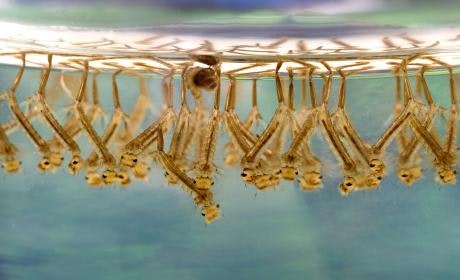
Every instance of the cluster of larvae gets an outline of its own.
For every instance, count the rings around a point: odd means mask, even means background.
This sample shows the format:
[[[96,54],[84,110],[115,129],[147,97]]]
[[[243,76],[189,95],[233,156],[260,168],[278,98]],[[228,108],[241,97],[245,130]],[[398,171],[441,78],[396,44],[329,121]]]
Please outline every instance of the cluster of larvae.
[[[277,188],[281,180],[296,181],[303,191],[314,191],[322,187],[323,174],[328,172],[309,146],[314,133],[321,133],[340,164],[344,177],[338,188],[340,193],[345,196],[355,191],[378,188],[386,173],[388,163],[384,160],[386,148],[395,139],[399,150],[396,164],[398,177],[405,185],[411,185],[422,177],[420,148],[424,147],[432,158],[438,181],[443,184],[456,184],[457,144],[457,100],[453,71],[450,65],[432,56],[420,54],[396,58],[386,61],[395,78],[395,102],[392,121],[380,136],[372,144],[362,138],[354,127],[346,107],[347,79],[351,76],[372,68],[366,59],[333,66],[331,61],[280,60],[273,63],[274,69],[250,72],[262,64],[256,63],[221,72],[223,61],[212,55],[191,55],[191,60],[174,64],[151,57],[165,67],[158,68],[144,62],[133,62],[140,71],[119,64],[112,58],[78,58],[66,65],[82,72],[79,86],[73,90],[68,88],[61,72],[61,85],[71,100],[66,118],[62,121],[55,115],[47,86],[53,67],[53,54],[46,54],[48,63],[43,67],[37,92],[27,99],[28,109],[22,111],[16,95],[27,65],[27,53],[19,53],[14,56],[22,63],[14,80],[6,93],[1,94],[0,102],[7,102],[13,116],[12,121],[0,125],[0,155],[3,160],[1,166],[8,173],[18,172],[21,167],[17,148],[8,137],[15,127],[21,127],[36,147],[41,157],[37,167],[42,172],[54,171],[64,163],[66,153],[71,155],[66,167],[72,175],[83,172],[86,181],[92,188],[115,184],[126,187],[135,179],[147,180],[153,162],[164,168],[164,177],[169,184],[178,185],[193,197],[195,205],[200,209],[206,223],[210,223],[221,216],[219,204],[214,201],[213,188],[218,169],[216,163],[216,148],[220,132],[225,130],[227,137],[224,159],[226,165],[240,165],[242,181],[261,190]],[[95,124],[105,113],[99,101],[98,76],[101,70],[91,65],[97,62],[111,68],[113,110],[102,134],[98,134]],[[443,108],[434,101],[424,74],[434,68],[444,68],[448,71],[449,83],[450,108]],[[257,81],[266,76],[272,77],[276,92],[277,106],[271,119],[263,122],[258,105]],[[121,72],[139,78],[139,94],[129,114],[125,111],[120,101],[117,77]],[[145,73],[161,74],[164,106],[154,119],[148,119],[151,102],[148,91],[148,77]],[[242,118],[236,113],[238,78],[252,78],[252,108],[247,116]],[[37,119],[48,124],[54,136],[47,141],[32,123]],[[89,155],[83,155],[77,140],[81,134],[86,135],[93,148]],[[445,137],[441,137],[433,125],[435,116],[444,115]],[[180,76],[180,105],[174,106],[174,80]],[[331,102],[332,85],[335,80],[339,83],[338,99]],[[222,78],[228,83],[225,99],[221,107]],[[418,85],[414,91],[409,78],[409,68]],[[295,91],[294,79],[299,79],[301,88]],[[295,93],[300,93],[300,104],[295,104]],[[314,79],[321,80],[322,88],[318,89]],[[204,97],[213,93],[212,104]],[[92,79],[92,90],[87,87],[88,79]],[[171,139],[168,144],[165,140],[167,135]]]

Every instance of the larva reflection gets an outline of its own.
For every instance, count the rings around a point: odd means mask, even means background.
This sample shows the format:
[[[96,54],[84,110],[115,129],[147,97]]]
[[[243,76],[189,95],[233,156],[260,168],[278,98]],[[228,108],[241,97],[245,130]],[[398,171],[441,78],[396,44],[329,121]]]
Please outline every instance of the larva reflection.
[[[196,48],[184,49],[179,42],[160,37],[126,44],[120,52],[104,52],[119,47],[119,43],[113,40],[86,42],[75,45],[82,49],[91,46],[92,52],[49,52],[37,49],[4,51],[2,58],[16,65],[15,77],[1,97],[1,102],[7,103],[11,113],[11,120],[3,120],[0,129],[0,153],[5,173],[21,173],[21,146],[11,140],[12,133],[24,132],[41,156],[38,166],[39,171],[55,171],[67,160],[68,171],[74,176],[82,176],[92,188],[112,186],[128,187],[138,180],[150,180],[152,168],[161,169],[166,183],[179,186],[192,197],[208,224],[221,216],[219,204],[214,199],[214,193],[224,169],[233,166],[241,168],[241,184],[253,185],[257,191],[278,189],[282,181],[292,182],[306,193],[332,187],[323,180],[331,175],[327,165],[311,145],[312,136],[320,135],[326,148],[334,155],[342,172],[338,188],[340,194],[346,196],[354,192],[379,188],[388,176],[392,176],[391,167],[396,166],[396,176],[407,186],[413,185],[423,176],[431,175],[421,167],[421,162],[430,163],[439,184],[456,184],[457,150],[457,94],[455,81],[458,58],[435,52],[440,45],[449,50],[458,40],[449,39],[442,42],[429,42],[406,36],[398,37],[410,45],[398,45],[388,37],[379,40],[385,51],[379,53],[343,39],[332,38],[328,46],[309,50],[306,44],[284,39],[272,42],[238,45],[220,51],[208,40]],[[394,94],[387,97],[387,102],[394,104],[388,123],[376,139],[364,138],[350,114],[350,97],[354,94],[347,86],[350,80],[362,77],[367,73],[378,73],[391,76],[394,83]],[[39,65],[41,69],[38,88],[27,94],[27,111],[17,98],[28,65]],[[446,91],[439,95],[450,101],[446,107],[435,99],[427,76],[439,71],[447,72]],[[129,106],[121,86],[125,77],[138,81],[137,94]],[[269,118],[262,118],[261,96],[277,103]],[[66,118],[58,117],[60,109],[52,103],[59,98],[71,99]],[[60,80],[57,86],[66,96],[51,97],[51,79]],[[103,75],[110,78],[111,90],[101,92],[99,85]],[[271,96],[259,88],[261,81],[272,83],[275,93]],[[251,101],[249,113],[243,114],[238,108],[242,98]],[[69,87],[65,76],[74,73],[79,81],[77,86]],[[39,124],[46,124],[53,136],[50,140],[45,140]],[[151,89],[148,81],[153,77],[160,77],[162,83]],[[397,155],[392,157],[387,155],[392,141],[397,147]],[[90,143],[92,149],[88,153],[79,146],[82,141]],[[249,91],[241,91],[241,84],[250,84]],[[152,102],[152,93],[164,103]],[[106,115],[107,121],[100,127],[101,115]],[[435,120],[438,116],[442,129],[436,127]],[[221,145],[225,147],[223,154],[216,151]],[[112,105],[102,105],[101,98]],[[280,49],[286,45],[287,52]]]

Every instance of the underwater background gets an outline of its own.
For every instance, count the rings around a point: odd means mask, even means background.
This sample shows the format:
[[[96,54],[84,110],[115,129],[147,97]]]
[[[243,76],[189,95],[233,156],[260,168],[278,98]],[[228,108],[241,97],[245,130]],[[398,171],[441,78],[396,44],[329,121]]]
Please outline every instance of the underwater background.
[[[424,179],[409,188],[398,181],[391,165],[389,174],[377,190],[354,193],[345,198],[338,193],[337,186],[341,180],[340,167],[318,131],[313,138],[313,150],[324,162],[324,188],[314,193],[303,193],[295,183],[282,182],[279,189],[261,192],[243,184],[238,168],[223,168],[223,145],[227,134],[221,129],[217,157],[221,167],[215,186],[217,200],[221,206],[223,217],[212,225],[205,225],[190,197],[179,188],[166,184],[161,168],[153,168],[148,182],[136,181],[130,188],[122,189],[115,187],[96,189],[88,188],[81,173],[76,179],[63,168],[52,174],[41,174],[35,169],[39,158],[29,140],[20,129],[10,135],[20,149],[20,158],[24,164],[19,174],[0,174],[0,279],[339,279],[409,279],[456,278],[460,276],[460,222],[459,185],[439,186],[434,179],[434,172],[431,168],[431,155],[424,153]],[[391,115],[394,97],[394,78],[388,74],[350,79],[348,101],[350,115],[363,137],[372,141],[383,131]],[[26,22],[47,14],[42,5],[29,17],[26,11],[32,8],[21,5],[36,1],[20,1],[0,8],[0,17]],[[274,80],[259,81],[259,101],[264,119],[268,121],[276,106]],[[448,85],[445,73],[427,77],[431,89],[440,104],[448,104]],[[23,100],[37,89],[39,70],[29,69],[19,90],[19,98]],[[243,117],[249,112],[250,84],[248,80],[239,87],[237,111]],[[136,94],[135,81],[124,76],[119,81],[122,102],[132,102],[129,97]],[[0,65],[0,91],[5,92],[16,74],[17,67]],[[446,17],[428,18],[428,24],[458,22],[458,11],[446,9]],[[101,75],[101,95],[111,94],[110,75]],[[124,23],[89,15],[88,23],[113,25]],[[160,99],[155,99],[152,89],[160,87],[160,78],[152,76],[149,80],[150,91],[158,109]],[[4,101],[0,107],[0,122],[8,121],[11,113]],[[397,22],[398,13],[380,9],[364,14],[375,13],[384,18],[384,13],[395,13],[388,22]],[[82,6],[81,11],[65,8],[64,13],[85,17],[87,6]],[[396,148],[392,143],[387,156],[387,162],[396,162]],[[65,17],[50,19],[51,24],[62,22]],[[136,22],[150,24],[150,18],[145,17]],[[333,92],[337,95],[338,81],[334,80]],[[79,17],[68,16],[72,26]],[[460,76],[456,74],[456,87],[460,89]],[[115,16],[124,13],[113,7]],[[179,79],[175,79],[176,91],[180,86]],[[421,19],[420,13],[414,13],[414,19]],[[446,1],[446,5],[454,5],[455,1]],[[416,22],[404,17],[401,21]],[[289,1],[297,5],[302,1]]]

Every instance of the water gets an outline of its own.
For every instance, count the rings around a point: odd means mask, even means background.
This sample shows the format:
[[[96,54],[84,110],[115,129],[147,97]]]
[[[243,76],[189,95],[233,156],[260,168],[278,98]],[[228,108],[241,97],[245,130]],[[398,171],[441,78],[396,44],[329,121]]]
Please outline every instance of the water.
[[[343,177],[340,166],[320,131],[313,133],[312,150],[323,162],[323,189],[309,193],[302,192],[297,183],[283,181],[277,190],[258,191],[252,186],[245,186],[240,178],[241,168],[224,166],[223,162],[227,131],[220,129],[216,159],[219,170],[214,188],[215,197],[224,216],[210,225],[205,224],[191,197],[180,188],[166,183],[160,163],[149,161],[152,168],[148,181],[136,180],[128,189],[115,186],[92,188],[85,183],[84,172],[72,177],[63,166],[54,173],[42,174],[35,169],[40,156],[22,130],[17,130],[8,136],[20,149],[21,171],[16,174],[0,173],[0,279],[307,279],[416,279],[459,278],[460,272],[457,263],[460,256],[460,225],[457,221],[460,195],[459,184],[441,186],[432,167],[432,155],[421,148],[423,179],[408,188],[396,176],[397,146],[392,142],[385,156],[389,171],[379,188],[371,191],[359,191],[342,198],[337,188]],[[262,60],[273,61],[281,51],[284,55],[304,36],[311,53],[300,53],[299,58],[316,59],[322,55],[329,57],[360,57],[364,52],[353,50],[330,52],[328,46],[338,47],[326,39],[336,36],[350,43],[365,47],[376,42],[380,44],[385,32],[404,49],[392,50],[397,55],[422,50],[442,56],[456,66],[460,64],[458,40],[458,9],[441,6],[419,5],[400,10],[378,9],[365,13],[354,12],[333,16],[302,11],[286,13],[261,10],[249,12],[202,10],[185,12],[180,10],[139,6],[128,9],[116,5],[104,6],[104,17],[94,6],[86,5],[72,9],[67,7],[6,5],[0,7],[0,17],[15,24],[1,23],[0,45],[5,52],[24,49],[49,50],[85,54],[140,54],[151,46],[142,44],[142,51],[117,44],[134,42],[154,31],[177,32],[152,43],[160,45],[175,36],[186,41],[173,46],[185,48],[161,50],[161,55],[171,59],[189,59],[186,50],[199,46],[202,36],[211,36],[215,46],[225,49],[233,44],[250,43],[268,44],[283,35],[293,39]],[[394,77],[375,64],[375,71],[348,80],[347,108],[358,132],[367,141],[374,142],[391,121],[395,91]],[[266,125],[277,106],[274,78],[258,80],[260,109]],[[446,107],[450,104],[447,71],[429,71],[427,81],[437,104]],[[53,70],[47,94],[53,95],[53,109],[62,123],[67,115],[64,109],[72,100],[66,97],[58,81],[60,70]],[[21,103],[37,91],[41,65],[35,64],[28,67],[16,95]],[[138,93],[138,79],[122,73],[118,79],[122,105],[129,113]],[[147,126],[163,105],[160,76],[148,75],[149,92],[154,104],[142,126]],[[243,119],[250,110],[251,80],[240,79],[237,92],[237,112]],[[98,76],[102,106],[111,114],[111,74],[104,71]],[[6,92],[18,69],[2,57],[0,67],[0,92]],[[46,140],[54,135],[39,117],[33,123]],[[6,102],[0,102],[0,124],[10,120],[11,114]],[[81,72],[67,70],[69,86],[77,89]],[[399,36],[406,31],[425,42],[415,47]],[[93,149],[85,135],[76,138],[85,156]],[[236,61],[261,58],[251,54],[239,55],[225,53],[226,58]],[[339,88],[338,76],[333,80],[331,109],[335,106]],[[174,82],[174,105],[179,104],[180,78],[176,76]],[[117,42],[105,45],[90,44],[76,45],[81,42],[97,42],[103,37]],[[445,132],[442,119],[438,114],[435,124],[442,136]],[[457,92],[460,87],[459,67],[454,70]],[[379,56],[389,53],[371,47],[372,54]],[[298,79],[294,83],[298,105],[300,83]],[[98,121],[94,127],[101,134],[105,127]],[[45,63],[44,56],[29,58],[38,63]],[[436,40],[442,41],[438,47],[425,48]],[[229,82],[224,79],[222,88],[225,94]],[[16,25],[26,22],[46,27]],[[316,77],[315,82],[319,89],[323,82]],[[209,105],[213,98],[209,95],[205,99]],[[229,24],[245,24],[240,28]],[[267,26],[276,27],[276,34]],[[67,152],[64,163],[71,158]],[[123,27],[112,32],[112,27]]]
[[[344,199],[339,196],[335,188],[326,188],[315,194],[304,194],[292,185],[283,184],[279,192],[260,193],[255,197],[253,192],[230,178],[237,176],[236,170],[228,170],[219,182],[217,196],[221,199],[225,217],[210,226],[204,226],[188,197],[173,187],[168,187],[163,184],[138,184],[129,190],[93,191],[62,174],[51,176],[34,176],[35,183],[25,183],[24,178],[8,176],[2,183],[2,212],[0,241],[2,245],[1,271],[4,279],[77,279],[86,278],[109,279],[147,279],[159,277],[165,279],[233,279],[276,278],[295,279],[310,277],[328,279],[385,278],[392,277],[404,279],[416,273],[421,278],[456,277],[459,273],[455,265],[457,256],[459,226],[454,222],[458,208],[458,193],[456,188],[438,188],[431,179],[427,179],[409,190],[391,179],[378,191],[356,194]]]
[[[138,181],[130,188],[91,189],[84,183],[83,174],[73,178],[63,167],[53,174],[41,174],[35,170],[38,156],[20,129],[12,134],[12,139],[27,153],[20,153],[23,164],[22,173],[11,175],[1,174],[0,189],[0,279],[196,279],[302,279],[306,278],[325,279],[409,278],[415,275],[420,279],[453,278],[460,275],[455,263],[458,256],[460,226],[455,221],[459,207],[457,202],[459,198],[458,185],[441,187],[435,182],[428,155],[423,154],[425,171],[424,179],[408,189],[397,180],[392,166],[380,189],[372,191],[357,192],[343,199],[337,191],[339,166],[325,145],[321,133],[316,133],[313,140],[313,150],[325,162],[324,175],[324,188],[317,192],[307,193],[301,192],[296,184],[283,182],[278,190],[258,192],[251,186],[246,187],[238,177],[240,171],[235,168],[222,167],[216,183],[215,192],[224,216],[216,222],[206,226],[189,196],[176,186],[167,185],[158,166],[153,171],[148,182]],[[350,79],[348,100],[350,115],[365,139],[374,140],[383,130],[391,112],[394,90],[393,77]],[[262,80],[260,85],[262,113],[267,121],[275,106],[274,80]],[[446,75],[437,75],[427,78],[439,104],[448,103]],[[120,80],[123,104],[129,103],[129,96],[136,93],[135,80],[124,75]],[[21,86],[19,93],[22,98],[37,86],[38,70],[28,70],[28,83]],[[249,82],[241,82],[238,107],[243,117],[249,108],[244,98],[244,91],[249,89]],[[103,75],[100,82],[102,95],[110,94],[110,75]],[[0,70],[5,84],[13,78],[15,68],[3,66]],[[394,160],[396,150],[393,144],[387,156],[389,161]],[[153,87],[159,86],[159,78],[152,77],[148,84]],[[9,116],[8,107],[2,106],[2,118]],[[338,83],[335,79],[333,91],[337,95]],[[219,148],[217,156],[221,161],[223,154]],[[179,89],[179,82],[176,78],[175,86]],[[88,150],[89,145],[80,139]]]

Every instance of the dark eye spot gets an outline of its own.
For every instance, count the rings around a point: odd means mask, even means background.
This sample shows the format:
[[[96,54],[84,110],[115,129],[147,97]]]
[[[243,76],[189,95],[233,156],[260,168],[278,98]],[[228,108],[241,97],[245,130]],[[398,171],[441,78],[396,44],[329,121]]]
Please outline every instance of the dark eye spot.
[[[193,184],[196,184],[197,183],[196,180],[193,180]]]
[[[370,167],[375,167],[375,164],[370,164]]]
[[[319,176],[319,179],[322,179],[323,177],[324,176]]]
[[[201,213],[201,214],[204,218],[205,214],[205,213]]]
[[[75,165],[79,163],[77,162],[79,161],[75,160],[71,163]]]
[[[352,186],[352,183],[349,182],[344,185],[348,186]]]
[[[136,163],[137,163],[138,159],[133,159],[133,162]]]
[[[440,178],[443,179],[444,179],[445,176],[444,175],[440,175]]]
[[[118,175],[118,178],[123,179],[124,179],[124,175]]]
[[[454,169],[453,174],[456,175],[457,173],[456,169],[455,171]]]
[[[104,178],[106,178],[108,177],[104,174],[103,173],[102,178],[106,179]]]
[[[218,204],[215,205],[217,206],[215,207],[220,208],[220,205]]]
[[[85,180],[89,180],[89,177],[87,176],[85,176]]]
[[[122,154],[121,159],[124,159],[124,155],[123,156]]]
[[[401,176],[404,178],[408,177],[408,174],[402,174]]]
[[[214,182],[211,182],[211,185],[214,185]]]
[[[242,178],[243,177],[246,177],[247,175],[247,174],[243,172],[244,173],[241,173]]]
[[[377,177],[378,180],[382,180],[382,177],[380,176]]]
[[[43,162],[44,165],[49,165],[51,163],[48,161]]]
[[[62,160],[64,160],[64,157],[59,158]]]
[[[295,175],[298,175],[298,171],[295,171]]]

